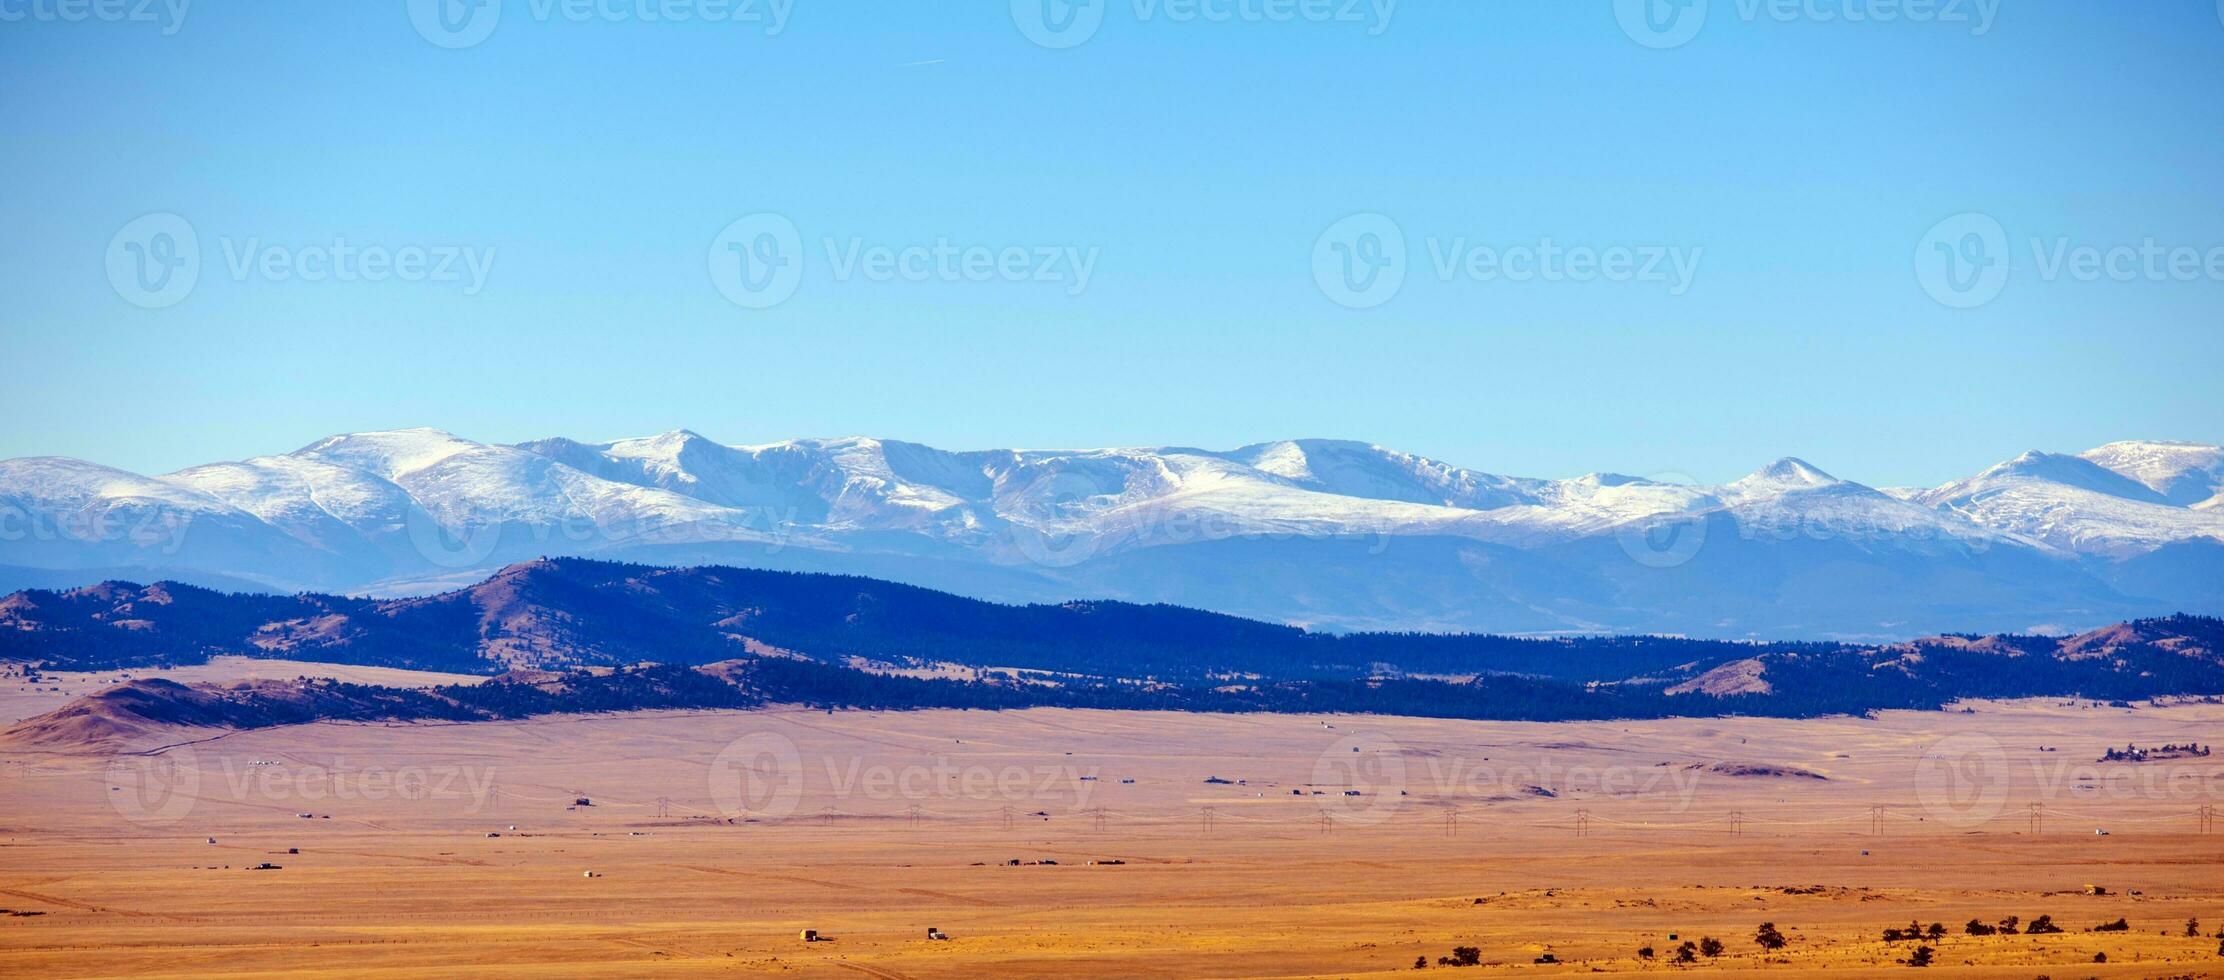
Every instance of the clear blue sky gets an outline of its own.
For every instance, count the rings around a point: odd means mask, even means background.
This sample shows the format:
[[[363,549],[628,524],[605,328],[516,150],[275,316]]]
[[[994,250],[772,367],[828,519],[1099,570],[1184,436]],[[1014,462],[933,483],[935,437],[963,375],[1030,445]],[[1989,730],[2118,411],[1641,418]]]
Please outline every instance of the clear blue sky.
[[[1689,43],[1656,51],[1619,27],[1613,3],[1399,2],[1386,24],[1251,21],[1194,18],[1110,0],[1094,37],[1067,49],[1032,44],[1005,3],[796,3],[783,24],[643,22],[623,0],[580,23],[509,0],[493,33],[467,49],[436,47],[398,3],[193,3],[181,24],[52,21],[53,0],[1,0],[0,78],[0,455],[69,454],[146,472],[293,448],[330,432],[434,424],[480,440],[623,437],[685,426],[730,443],[862,433],[957,448],[1239,444],[1298,435],[1365,439],[1497,472],[1562,477],[1599,469],[1728,479],[1784,453],[1873,484],[1936,483],[2029,448],[2074,450],[2117,438],[2224,439],[2224,282],[2048,277],[2028,242],[2224,247],[2224,19],[2210,0],[2108,3],[2011,0],[1991,24],[1778,20],[1717,0]],[[1701,257],[1680,295],[1659,281],[1442,280],[1429,253],[1462,238],[1471,245],[1672,246]],[[827,243],[933,244],[1095,250],[1089,282],[891,281],[836,273]],[[492,249],[486,281],[313,281],[230,269],[249,241],[291,256],[338,238],[359,246]],[[1918,284],[1915,254],[1936,222],[1972,210],[1999,221],[2012,252],[2006,289],[1973,310],[1941,305]],[[1387,214],[1409,242],[1404,286],[1369,310],[1332,303],[1313,278],[1315,240],[1340,217]],[[712,242],[731,221],[766,211],[799,229],[801,281],[769,310],[729,303],[708,272]],[[125,225],[150,212],[181,215],[196,233],[203,268],[182,302],[145,310],[112,287],[108,254]]]

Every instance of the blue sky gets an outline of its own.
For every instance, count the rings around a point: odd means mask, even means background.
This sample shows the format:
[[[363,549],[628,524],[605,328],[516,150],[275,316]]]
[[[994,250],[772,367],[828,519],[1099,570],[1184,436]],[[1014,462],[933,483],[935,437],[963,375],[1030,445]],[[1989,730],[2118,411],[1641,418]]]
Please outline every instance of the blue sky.
[[[148,472],[293,448],[330,432],[434,424],[480,440],[625,437],[685,426],[730,443],[862,433],[957,448],[1239,444],[1301,435],[1369,440],[1497,472],[1562,477],[1600,469],[1725,480],[1786,453],[1867,483],[1937,483],[2030,448],[2074,450],[2118,438],[2224,439],[2224,257],[2224,17],[2212,2],[1951,4],[1937,21],[1847,21],[1886,0],[1818,0],[1792,9],[1708,0],[1689,40],[1623,30],[1613,2],[1489,2],[1305,5],[1213,0],[1214,21],[1157,0],[1107,0],[1088,39],[1063,49],[1034,44],[1008,4],[792,3],[774,31],[772,1],[604,0],[572,17],[548,0],[500,0],[491,35],[460,49],[435,45],[398,3],[192,3],[177,23],[67,18],[52,0],[0,0],[0,457],[60,453]],[[1401,286],[1351,309],[1315,273],[1324,233],[1350,214],[1382,215],[1406,245]],[[793,289],[763,308],[729,301],[712,264],[732,223],[757,247],[766,214],[793,227]],[[1969,240],[1966,212],[1992,220],[2006,281],[1934,299],[1917,258]],[[175,215],[193,233],[201,268],[183,296],[137,294],[118,270],[149,269],[148,215]],[[1526,257],[1555,248],[1656,266],[1508,278]],[[425,261],[414,271],[325,255],[337,241]],[[2113,248],[2126,281],[2075,269],[2080,249],[2105,265]],[[963,256],[1023,256],[1008,274]],[[2120,256],[2153,241],[2156,263]]]

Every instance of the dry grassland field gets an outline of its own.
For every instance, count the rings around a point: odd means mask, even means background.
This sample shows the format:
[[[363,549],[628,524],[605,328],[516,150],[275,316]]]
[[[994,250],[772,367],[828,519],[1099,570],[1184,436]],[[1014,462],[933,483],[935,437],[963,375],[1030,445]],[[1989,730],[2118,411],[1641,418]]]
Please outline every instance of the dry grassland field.
[[[643,713],[459,725],[316,725],[245,732],[118,757],[8,754],[0,768],[0,975],[34,977],[299,974],[342,976],[668,976],[751,972],[813,977],[1128,976],[1352,976],[1448,970],[1460,976],[1759,970],[1810,977],[1900,975],[1917,944],[1934,948],[1929,976],[2202,977],[2224,972],[2224,842],[2204,816],[2224,788],[2224,759],[2098,763],[2106,746],[2208,740],[2224,727],[2224,708],[2210,703],[2124,708],[2046,701],[1803,721],[1756,719],[1537,724],[1326,716],[1017,711]],[[1967,937],[1963,923],[2046,915],[2061,934]],[[1680,942],[1719,937],[1725,951],[1684,968],[1667,963]],[[1943,940],[1884,943],[1881,930],[1944,923]],[[1765,921],[1788,939],[1771,953],[1754,942]],[[1470,946],[1476,966],[1438,965]],[[2121,917],[2127,931],[2087,932]]]

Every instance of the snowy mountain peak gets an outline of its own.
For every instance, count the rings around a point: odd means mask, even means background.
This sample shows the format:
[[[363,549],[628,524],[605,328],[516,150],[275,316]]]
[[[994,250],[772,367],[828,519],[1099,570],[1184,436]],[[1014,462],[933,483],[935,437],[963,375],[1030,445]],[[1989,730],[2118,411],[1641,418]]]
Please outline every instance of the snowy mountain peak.
[[[1757,470],[1732,485],[1747,490],[1762,487],[1789,489],[1815,488],[1834,485],[1843,481],[1796,457],[1783,457]]]
[[[2038,451],[2028,451],[2008,461],[1990,467],[1968,482],[1979,488],[1996,486],[2017,480],[2037,480],[2143,502],[2163,503],[2162,497],[2150,488],[2119,473],[2094,463],[2084,457]]]
[[[687,428],[675,428],[657,435],[620,441],[665,446],[682,446],[692,443],[710,441],[697,433]]]
[[[1618,487],[1650,484],[1654,482],[1645,478],[1631,475],[1611,472],[1594,472],[1578,478],[1573,482],[1587,486],[1604,487]]]
[[[593,444],[559,437],[501,446],[425,428],[329,436],[297,451],[148,477],[66,458],[0,461],[0,533],[0,572],[17,582],[94,581],[132,567],[293,589],[401,592],[480,577],[475,572],[540,555],[581,555],[666,564],[718,563],[860,573],[1019,602],[1088,595],[1180,603],[1337,627],[1679,631],[1778,621],[1788,629],[1903,629],[1923,602],[1943,609],[1929,628],[1971,628],[1964,610],[1990,607],[2020,623],[2051,622],[2061,609],[2160,612],[2224,607],[2223,456],[2212,445],[2118,442],[2076,456],[2031,452],[1936,490],[1880,492],[1787,456],[1725,486],[1680,485],[1606,472],[1568,480],[1501,476],[1362,441],[1294,438],[1223,451],[1188,447],[956,451],[862,436],[728,446],[687,429]],[[1646,574],[1685,561],[1699,537],[1660,536],[1663,518],[1707,528],[1699,577]],[[1799,591],[1824,580],[1853,582],[1823,598]]]
[[[77,509],[120,501],[132,501],[183,509],[192,512],[221,512],[227,506],[194,488],[95,463],[64,457],[26,457],[0,461],[0,503],[21,502],[0,512],[10,519],[39,514],[46,508]],[[12,519],[0,525],[12,534],[0,534],[0,543],[25,537]]]
[[[1301,482],[1315,480],[1312,461],[1315,455],[1343,454],[1348,455],[1373,453],[1377,448],[1363,443],[1337,440],[1284,440],[1243,447],[1229,454],[1258,470],[1294,481]]]
[[[420,427],[330,436],[288,454],[294,457],[312,459],[372,472],[393,481],[438,464],[454,456],[483,448],[482,444],[463,439],[439,428]]]
[[[1913,499],[1972,521],[2043,544],[2069,554],[2121,558],[2145,554],[2175,543],[2224,544],[2224,514],[2189,506],[2214,495],[2200,484],[2197,451],[2201,447],[2144,442],[2118,443],[2076,456],[2032,450],[1970,477],[1926,492]],[[2142,474],[2187,498],[2181,503],[2132,474]]]
[[[727,453],[730,449],[687,429],[675,429],[657,435],[617,440],[609,443],[596,444],[592,448],[614,457],[650,460],[674,460],[690,452]]]
[[[1316,439],[1304,439],[1254,445],[1221,455],[1192,450],[1166,452],[1222,458],[1304,489],[1338,496],[1472,510],[1485,510],[1539,503],[1549,481],[1517,479],[1466,469],[1426,457],[1359,441]]]
[[[2224,492],[2224,447],[2201,443],[2157,441],[2121,441],[2107,444],[2078,455],[2082,458],[2150,488],[2170,503],[2182,506],[2194,505]]]

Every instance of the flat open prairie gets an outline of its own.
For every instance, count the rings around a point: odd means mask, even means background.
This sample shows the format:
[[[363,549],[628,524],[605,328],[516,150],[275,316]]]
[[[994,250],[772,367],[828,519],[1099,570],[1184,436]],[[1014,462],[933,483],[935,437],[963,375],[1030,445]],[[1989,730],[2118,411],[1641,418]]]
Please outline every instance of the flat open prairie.
[[[1339,976],[1400,972],[1474,946],[1481,962],[1458,975],[1666,971],[1679,943],[1717,936],[1727,949],[1693,969],[1772,969],[1800,977],[1900,973],[1918,943],[1880,941],[1884,927],[1944,922],[1930,972],[1961,977],[2160,977],[2224,973],[2224,841],[2201,815],[2224,794],[2224,760],[2204,757],[2099,764],[2105,746],[2211,740],[2224,726],[2224,707],[2206,703],[2132,709],[2022,702],[1866,719],[1491,723],[1377,717],[1086,712],[751,712],[632,714],[462,725],[323,725],[247,732],[133,757],[0,755],[0,908],[0,975],[61,977],[249,974],[643,976],[737,971],[893,978],[998,975]],[[1963,936],[1963,922],[2046,915],[2068,931],[2054,935]],[[1766,953],[1753,940],[1760,923],[1775,923],[1789,945]],[[2122,917],[2129,931],[2087,932]]]

